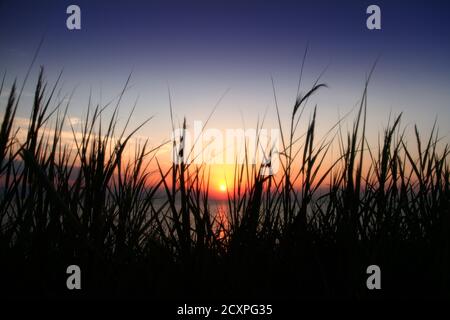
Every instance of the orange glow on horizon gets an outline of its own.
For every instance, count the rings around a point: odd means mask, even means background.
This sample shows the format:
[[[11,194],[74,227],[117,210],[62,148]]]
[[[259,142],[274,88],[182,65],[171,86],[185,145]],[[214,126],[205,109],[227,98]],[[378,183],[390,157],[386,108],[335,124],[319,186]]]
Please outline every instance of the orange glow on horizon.
[[[211,194],[213,198],[220,199],[225,199],[228,197],[228,193],[232,194],[234,192],[232,191],[234,180],[234,165],[229,165],[215,164],[209,166],[210,174],[210,188]]]

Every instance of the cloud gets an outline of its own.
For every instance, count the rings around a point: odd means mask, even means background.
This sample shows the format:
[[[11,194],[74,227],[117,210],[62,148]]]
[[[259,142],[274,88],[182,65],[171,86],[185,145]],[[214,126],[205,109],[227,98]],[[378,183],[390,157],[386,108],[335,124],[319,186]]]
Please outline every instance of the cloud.
[[[68,119],[67,120],[69,125],[71,124],[73,126],[80,124],[82,124],[82,122],[81,118],[77,117],[68,117]]]

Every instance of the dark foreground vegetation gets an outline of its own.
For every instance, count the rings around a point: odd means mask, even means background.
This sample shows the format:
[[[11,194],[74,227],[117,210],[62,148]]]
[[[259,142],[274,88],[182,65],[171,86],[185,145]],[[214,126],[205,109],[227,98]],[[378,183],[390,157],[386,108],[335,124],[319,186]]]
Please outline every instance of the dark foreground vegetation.
[[[11,297],[145,297],[171,299],[182,297],[329,298],[450,297],[450,206],[448,148],[435,127],[423,137],[417,128],[411,129],[416,138],[407,140],[399,116],[393,119],[380,137],[379,146],[369,146],[366,137],[367,84],[351,131],[343,132],[339,122],[332,130],[337,134],[328,139],[316,139],[316,109],[312,113],[308,127],[300,130],[298,124],[308,98],[323,86],[316,83],[311,90],[297,98],[289,125],[279,123],[283,133],[280,174],[276,176],[260,176],[258,165],[235,165],[234,187],[229,193],[226,218],[220,216],[211,205],[207,167],[182,163],[168,167],[158,162],[157,149],[144,142],[133,150],[132,157],[124,157],[127,144],[141,124],[130,130],[116,128],[118,105],[89,106],[80,135],[74,127],[72,145],[63,142],[62,133],[67,116],[67,105],[55,100],[55,88],[45,84],[41,73],[37,82],[28,128],[21,139],[15,125],[21,89],[1,87],[0,92],[10,97],[2,102],[2,119],[0,137],[0,289],[3,295]],[[82,272],[82,291],[69,291],[66,287],[66,267],[73,264],[80,265]],[[374,292],[366,288],[366,267],[372,264],[380,265],[382,273],[382,290]],[[324,161],[332,143],[339,145],[335,162],[330,165]],[[112,117],[107,121],[101,116],[106,109],[113,110]],[[180,156],[189,151],[180,149]]]

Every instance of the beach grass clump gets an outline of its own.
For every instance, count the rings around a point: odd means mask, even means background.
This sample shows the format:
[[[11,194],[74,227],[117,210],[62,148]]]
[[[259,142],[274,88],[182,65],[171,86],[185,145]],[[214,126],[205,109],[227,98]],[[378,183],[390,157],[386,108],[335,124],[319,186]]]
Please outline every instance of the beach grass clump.
[[[69,105],[55,97],[59,79],[49,89],[41,69],[36,83],[33,102],[27,128],[19,128],[16,124],[21,92],[15,83],[7,90],[2,80],[0,93],[10,90],[8,97],[1,107],[3,117],[0,130],[0,274],[3,290],[13,296],[138,296],[171,298],[185,295],[211,297],[229,296],[370,298],[377,295],[365,287],[366,267],[375,263],[383,269],[383,295],[390,297],[450,296],[450,193],[449,148],[434,126],[426,137],[415,126],[412,141],[406,139],[406,131],[401,124],[402,114],[395,117],[380,136],[378,147],[369,145],[366,134],[369,76],[351,130],[343,132],[340,118],[323,139],[316,136],[319,108],[313,107],[306,128],[299,127],[300,118],[304,117],[308,100],[327,86],[317,82],[303,95],[299,94],[291,111],[290,124],[281,123],[281,107],[275,105],[282,142],[280,173],[262,177],[260,170],[271,163],[235,164],[223,211],[212,204],[209,167],[182,161],[166,166],[158,161],[157,152],[161,146],[150,146],[148,140],[130,145],[134,134],[145,125],[151,125],[150,118],[128,130],[132,112],[123,128],[118,127],[119,108],[128,80],[115,105],[88,105],[85,118],[77,128],[70,123],[71,140],[63,138]],[[79,292],[68,291],[65,286],[66,266],[77,263],[83,271],[83,290]],[[183,136],[171,142],[182,160],[192,151],[186,150]],[[108,119],[104,114],[107,109],[113,111]],[[333,149],[333,161],[327,161]]]

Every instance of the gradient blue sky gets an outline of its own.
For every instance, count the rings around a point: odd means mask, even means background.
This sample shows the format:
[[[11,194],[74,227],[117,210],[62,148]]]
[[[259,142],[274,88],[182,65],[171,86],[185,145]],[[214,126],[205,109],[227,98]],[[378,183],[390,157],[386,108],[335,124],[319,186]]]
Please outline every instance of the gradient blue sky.
[[[317,76],[328,66],[322,80],[330,86],[313,97],[310,105],[318,104],[319,130],[325,131],[338,119],[338,110],[342,115],[354,107],[361,95],[366,75],[377,56],[381,56],[369,90],[369,131],[374,135],[387,124],[389,113],[404,112],[403,125],[418,124],[424,131],[429,129],[437,116],[441,134],[448,138],[450,131],[450,18],[450,4],[446,1],[202,1],[80,1],[42,1],[0,0],[0,72],[6,71],[7,83],[23,78],[41,37],[45,37],[33,75],[37,75],[38,65],[45,65],[47,80],[54,81],[60,70],[64,69],[62,92],[69,93],[77,87],[69,114],[78,118],[85,112],[89,91],[93,92],[94,101],[105,103],[119,93],[128,76],[132,72],[131,86],[121,108],[124,119],[135,98],[139,99],[134,120],[139,121],[154,114],[156,118],[139,134],[152,137],[155,144],[170,135],[167,86],[171,88],[175,113],[180,120],[185,114],[190,122],[204,119],[222,94],[230,88],[211,121],[211,126],[222,128],[242,126],[241,113],[247,126],[255,125],[258,114],[262,116],[267,108],[269,126],[276,121],[271,82],[273,76],[283,118],[289,118],[295,97],[300,66],[305,47],[309,44],[302,91],[309,88]],[[80,5],[82,14],[82,31],[69,31],[66,27],[66,7],[71,4]],[[371,31],[366,28],[366,7],[371,4],[380,5],[382,14],[382,30]],[[18,115],[28,117],[27,94],[31,93],[36,77],[32,77]]]

